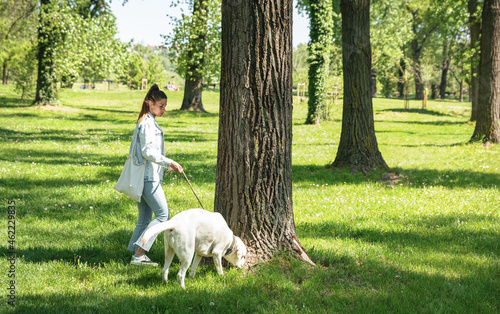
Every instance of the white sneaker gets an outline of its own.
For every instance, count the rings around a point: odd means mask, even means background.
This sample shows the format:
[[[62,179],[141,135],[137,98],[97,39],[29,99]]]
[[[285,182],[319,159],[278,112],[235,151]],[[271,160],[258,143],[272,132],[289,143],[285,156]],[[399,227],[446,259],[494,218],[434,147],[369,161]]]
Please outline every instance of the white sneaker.
[[[147,266],[154,266],[154,267],[158,266],[158,263],[153,262],[144,254],[140,256],[137,256],[133,255],[131,260],[130,264],[134,265]]]

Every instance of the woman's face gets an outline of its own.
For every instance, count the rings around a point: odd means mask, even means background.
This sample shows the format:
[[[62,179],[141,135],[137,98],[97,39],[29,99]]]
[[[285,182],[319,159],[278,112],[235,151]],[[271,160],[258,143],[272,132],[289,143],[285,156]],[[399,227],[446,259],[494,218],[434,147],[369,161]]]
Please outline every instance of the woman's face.
[[[160,100],[155,102],[151,102],[149,106],[149,112],[155,117],[159,116],[161,117],[165,111],[165,109],[167,101],[166,99],[162,99]]]

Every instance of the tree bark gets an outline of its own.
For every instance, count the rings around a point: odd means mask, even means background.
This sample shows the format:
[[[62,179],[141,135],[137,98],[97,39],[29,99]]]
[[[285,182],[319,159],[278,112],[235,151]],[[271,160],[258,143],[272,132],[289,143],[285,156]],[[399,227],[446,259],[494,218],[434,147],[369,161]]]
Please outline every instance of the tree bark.
[[[222,52],[221,85],[216,182],[214,210],[222,214],[232,231],[243,239],[248,248],[247,260],[250,264],[270,258],[278,250],[293,251],[304,260],[312,263],[296,238],[292,201],[292,84],[292,26],[293,0],[256,0],[252,1],[222,0]]]
[[[377,97],[377,72],[375,68],[372,68],[371,71],[371,91],[372,97]]]
[[[500,105],[500,0],[485,0],[483,9],[482,22],[481,46],[479,72],[480,78],[477,116],[477,120],[474,132],[470,141],[478,141],[500,143],[500,129],[499,125]]]
[[[194,30],[195,34],[189,40],[190,47],[188,59],[192,63],[187,67],[183,101],[181,106],[181,110],[206,112],[203,106],[202,99],[203,79],[204,57],[204,53],[206,45],[207,30],[206,29],[208,14],[206,0],[195,0],[194,3],[192,20],[193,18]]]
[[[331,166],[338,167],[349,167],[353,173],[361,170],[365,174],[376,168],[388,168],[379,151],[375,133],[371,89],[371,67],[370,24],[370,0],[341,0],[342,26],[342,48],[343,58],[344,90],[342,126],[341,136],[336,158]]]
[[[202,77],[190,77],[185,80],[184,96],[183,101],[181,106],[181,110],[193,111],[206,112],[203,106],[202,99]]]
[[[478,0],[469,0],[468,4],[469,18],[469,23],[471,43],[471,49],[473,53],[471,57],[471,76],[470,85],[471,113],[471,121],[476,121],[477,117],[477,112],[479,89],[479,80],[478,76],[479,72],[479,46],[481,27],[481,21],[477,18],[477,14]]]

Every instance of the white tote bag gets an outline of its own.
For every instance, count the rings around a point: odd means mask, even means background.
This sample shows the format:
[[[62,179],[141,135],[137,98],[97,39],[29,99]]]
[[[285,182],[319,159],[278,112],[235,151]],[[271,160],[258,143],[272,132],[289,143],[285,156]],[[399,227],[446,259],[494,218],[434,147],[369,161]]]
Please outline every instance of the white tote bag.
[[[117,183],[115,184],[114,188],[118,191],[125,194],[134,200],[140,202],[144,185],[145,161],[143,163],[139,163],[136,157],[131,153],[128,157],[126,161],[123,169]],[[134,131],[134,137],[132,143],[132,153],[136,148],[136,140],[137,136]]]

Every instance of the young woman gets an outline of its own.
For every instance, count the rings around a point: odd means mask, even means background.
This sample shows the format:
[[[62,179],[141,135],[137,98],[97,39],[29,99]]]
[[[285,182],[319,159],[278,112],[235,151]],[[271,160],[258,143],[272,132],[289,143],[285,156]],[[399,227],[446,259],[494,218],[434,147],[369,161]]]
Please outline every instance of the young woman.
[[[164,168],[170,169],[183,174],[183,169],[179,164],[165,156],[164,140],[163,131],[157,123],[155,117],[161,117],[165,111],[167,101],[167,97],[164,92],[159,90],[158,86],[155,84],[150,89],[145,97],[133,136],[137,138],[135,147],[130,146],[130,153],[134,153],[140,163],[146,161],[145,167],[144,186],[141,201],[137,203],[138,207],[138,220],[134,231],[128,246],[128,250],[136,253],[132,256],[131,264],[136,265],[148,265],[157,266],[158,264],[153,262],[144,254],[149,251],[156,237],[154,237],[144,244],[141,243],[142,235],[147,228],[169,219],[169,214],[168,205],[162,187]],[[151,220],[154,212],[155,218]]]

